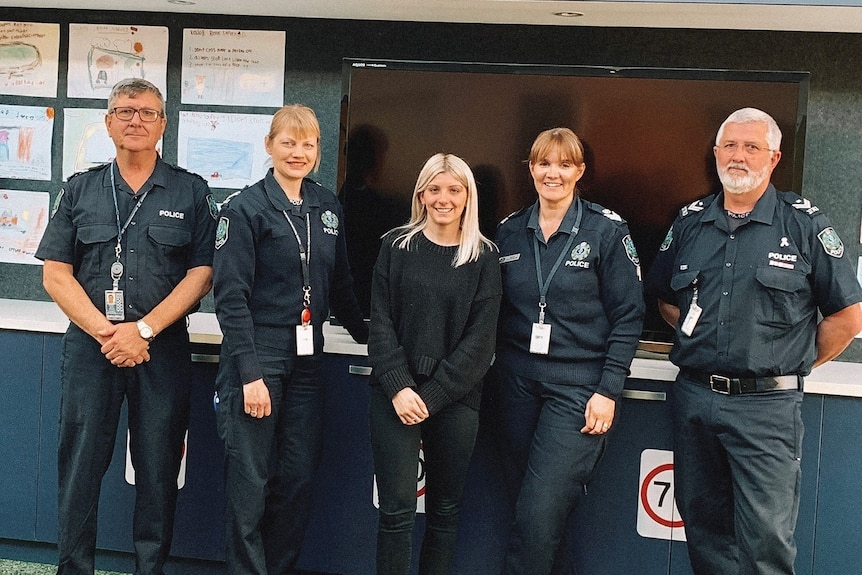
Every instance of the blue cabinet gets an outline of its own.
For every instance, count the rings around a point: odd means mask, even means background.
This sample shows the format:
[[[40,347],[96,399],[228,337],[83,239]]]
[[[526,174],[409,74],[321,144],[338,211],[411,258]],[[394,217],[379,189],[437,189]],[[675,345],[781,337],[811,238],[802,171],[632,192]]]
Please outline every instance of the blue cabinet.
[[[35,536],[36,498],[39,452],[39,422],[46,414],[42,413],[40,382],[42,355],[42,334],[0,332],[0,418],[2,433],[0,444],[0,466],[3,470],[0,481],[0,538],[32,540]]]

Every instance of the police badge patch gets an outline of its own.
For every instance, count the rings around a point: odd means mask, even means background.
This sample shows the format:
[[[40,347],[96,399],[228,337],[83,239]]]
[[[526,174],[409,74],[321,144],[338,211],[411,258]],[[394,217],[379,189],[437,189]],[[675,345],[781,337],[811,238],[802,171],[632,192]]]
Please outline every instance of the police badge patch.
[[[53,204],[50,216],[51,220],[57,212],[59,208],[60,204],[65,192],[65,188],[61,187],[60,191]]]
[[[229,219],[226,217],[221,217],[219,220],[216,232],[215,249],[219,249],[221,247],[226,243],[228,239],[229,223]]]
[[[207,194],[207,202],[209,210],[211,216],[214,220],[218,218],[219,209],[217,204],[212,194]]]
[[[590,245],[586,242],[581,242],[572,250],[571,255],[572,260],[577,261],[582,261],[586,259],[589,255],[591,251]]]
[[[823,246],[826,253],[831,256],[837,258],[842,258],[844,251],[844,246],[838,235],[832,227],[827,227],[818,233],[817,237]]]
[[[673,239],[673,227],[668,232],[660,246],[660,251],[665,251],[669,248],[672,243]]]
[[[636,248],[632,240],[630,235],[626,235],[622,240],[626,253],[631,262],[636,265],[639,265],[639,258],[637,253]]]
[[[324,226],[323,232],[333,235],[338,235],[338,231],[339,221],[337,215],[330,211],[331,210],[327,210],[321,214],[321,220]]]

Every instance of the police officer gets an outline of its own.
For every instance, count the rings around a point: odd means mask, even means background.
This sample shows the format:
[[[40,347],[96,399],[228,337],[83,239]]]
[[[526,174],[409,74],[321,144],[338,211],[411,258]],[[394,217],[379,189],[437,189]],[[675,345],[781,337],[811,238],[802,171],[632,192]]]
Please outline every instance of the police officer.
[[[661,314],[676,331],[670,359],[680,368],[673,403],[675,492],[685,527],[692,567],[696,575],[732,574],[785,575],[794,573],[795,545],[793,537],[798,512],[802,434],[801,410],[803,379],[813,368],[839,355],[862,328],[861,292],[839,236],[819,209],[794,193],[776,191],[769,178],[780,158],[780,130],[771,116],[759,110],[746,107],[731,114],[718,130],[714,152],[723,192],[684,206],[665,239],[649,275],[648,291],[658,297]]]
[[[367,342],[368,332],[352,290],[353,284],[347,260],[341,207],[333,193],[305,177],[319,165],[319,125],[311,108],[289,104],[275,114],[264,143],[274,165],[262,180],[232,197],[222,208],[215,240],[214,287],[216,313],[224,336],[217,382],[217,421],[226,449],[227,541],[226,559],[229,574],[282,575],[295,567],[310,511],[313,474],[320,460],[324,417],[324,385],[318,378],[323,342],[322,326],[331,308],[357,341]]]
[[[122,402],[127,399],[131,457],[135,468],[136,499],[133,528],[137,575],[161,575],[171,544],[178,474],[189,415],[190,375],[190,349],[185,319],[211,287],[215,205],[204,179],[164,163],[155,150],[166,126],[164,99],[156,86],[140,78],[117,82],[108,98],[107,130],[116,147],[116,158],[111,163],[71,177],[61,191],[36,256],[44,261],[43,286],[72,322],[63,339],[61,381],[62,392],[59,441],[59,575],[93,574],[100,482],[111,460]]]
[[[502,573],[510,575],[561,573],[572,569],[564,541],[567,518],[576,504],[578,493],[589,481],[604,448],[607,433],[614,423],[617,405],[641,334],[644,307],[637,254],[624,221],[616,213],[578,197],[575,186],[585,171],[584,152],[579,138],[567,127],[543,131],[534,142],[528,160],[539,201],[502,222],[497,233],[503,282],[503,293],[495,364],[488,379],[498,393],[501,440],[508,478],[516,500],[514,524]]]

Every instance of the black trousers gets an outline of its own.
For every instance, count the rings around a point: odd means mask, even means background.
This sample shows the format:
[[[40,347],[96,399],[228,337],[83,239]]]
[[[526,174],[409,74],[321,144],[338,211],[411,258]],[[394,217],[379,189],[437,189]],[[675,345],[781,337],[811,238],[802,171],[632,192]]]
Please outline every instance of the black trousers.
[[[177,493],[177,479],[182,455],[184,435],[188,427],[191,380],[191,351],[187,333],[182,329],[169,329],[150,344],[150,361],[133,368],[117,368],[102,355],[98,342],[72,324],[64,337],[62,349],[60,422],[58,455],[59,575],[92,575],[94,571],[98,508],[102,479],[111,461],[123,402],[128,400],[128,421],[131,459],[135,469],[136,498],[133,523],[133,536],[136,561],[135,575],[161,575],[170,550]]]

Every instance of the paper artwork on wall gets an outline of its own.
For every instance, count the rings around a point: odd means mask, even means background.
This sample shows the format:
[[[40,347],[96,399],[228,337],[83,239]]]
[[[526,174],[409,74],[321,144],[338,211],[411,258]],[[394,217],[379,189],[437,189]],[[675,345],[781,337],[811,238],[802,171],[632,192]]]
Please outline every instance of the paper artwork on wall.
[[[19,179],[51,180],[51,150],[54,115],[54,109],[50,107],[30,106],[12,106],[0,105],[0,177]]]
[[[156,85],[167,100],[167,81],[168,27],[91,24],[70,24],[69,37],[68,78],[68,97],[107,99],[113,86],[120,80],[132,77],[145,79]]]
[[[49,193],[11,190],[0,190],[0,262],[35,265],[41,265],[41,261],[35,258],[34,255],[44,233],[49,217]]]
[[[220,30],[210,29],[184,29],[183,34],[182,86],[181,103],[193,104],[281,107],[284,101],[284,69],[285,31]]]
[[[59,24],[43,23],[29,23],[0,21],[0,94],[39,97],[57,97],[59,55]]]
[[[264,139],[270,129],[271,115],[214,113],[181,111],[179,115],[178,138],[178,165],[204,177],[212,187],[238,189],[257,182],[265,175],[269,159],[264,146]]]

